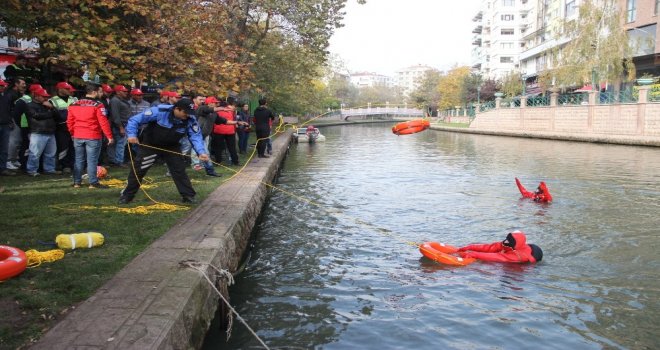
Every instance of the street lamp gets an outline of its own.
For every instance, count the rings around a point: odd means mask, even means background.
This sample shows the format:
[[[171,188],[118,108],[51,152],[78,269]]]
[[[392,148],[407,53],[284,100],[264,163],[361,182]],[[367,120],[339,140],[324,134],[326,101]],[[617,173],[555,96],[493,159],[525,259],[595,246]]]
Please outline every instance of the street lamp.
[[[526,74],[523,70],[523,72],[521,72],[522,91],[522,96],[525,96],[526,94]]]
[[[480,104],[480,97],[481,85],[479,85],[476,87],[477,93],[477,104]]]

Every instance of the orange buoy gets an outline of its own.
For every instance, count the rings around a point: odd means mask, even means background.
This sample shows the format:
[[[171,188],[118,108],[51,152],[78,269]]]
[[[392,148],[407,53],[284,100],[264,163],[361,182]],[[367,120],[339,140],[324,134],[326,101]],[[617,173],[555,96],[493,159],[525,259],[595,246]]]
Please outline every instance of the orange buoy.
[[[420,252],[426,257],[437,262],[448,265],[459,266],[465,266],[477,260],[473,258],[463,258],[458,256],[452,255],[458,251],[458,248],[438,242],[426,242],[419,246]]]
[[[397,135],[403,135],[417,133],[425,130],[430,127],[430,121],[423,119],[413,120],[399,123],[392,127],[392,132]]]
[[[26,269],[27,263],[26,253],[19,249],[10,246],[0,245],[0,281],[3,281],[18,275]]]

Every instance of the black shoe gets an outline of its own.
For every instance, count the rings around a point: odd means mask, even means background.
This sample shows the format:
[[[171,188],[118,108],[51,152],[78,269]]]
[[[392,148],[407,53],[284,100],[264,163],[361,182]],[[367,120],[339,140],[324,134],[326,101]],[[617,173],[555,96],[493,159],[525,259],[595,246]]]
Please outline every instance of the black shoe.
[[[270,156],[266,155],[258,155],[258,158],[270,158]]]
[[[217,177],[221,177],[221,174],[216,173],[218,172],[212,171],[214,172],[207,172],[206,175],[208,176]]]
[[[238,166],[242,165],[238,162],[236,162],[231,164],[234,166]]]
[[[194,198],[196,197],[184,196],[182,198],[182,203],[193,204],[197,203],[197,200]]]
[[[129,204],[132,200],[133,199],[125,196],[120,196],[118,203],[121,204]]]
[[[106,189],[110,187],[107,185],[102,184],[98,182],[94,183],[89,185],[89,189]]]

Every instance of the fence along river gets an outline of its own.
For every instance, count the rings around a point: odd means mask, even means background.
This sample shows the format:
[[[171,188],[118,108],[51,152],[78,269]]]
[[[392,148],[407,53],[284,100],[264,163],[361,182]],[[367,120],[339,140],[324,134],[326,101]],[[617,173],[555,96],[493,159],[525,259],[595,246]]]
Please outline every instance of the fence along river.
[[[656,348],[660,330],[660,263],[658,230],[660,206],[660,152],[659,148],[607,145],[427,131],[409,136],[393,136],[388,124],[324,127],[325,144],[293,144],[276,186],[322,205],[324,210],[281,192],[273,192],[256,232],[251,261],[230,290],[232,304],[270,348],[376,349],[389,348],[437,349],[442,348],[520,348],[539,347],[592,349],[609,348],[634,349]],[[544,248],[544,260],[536,265],[477,263],[464,267],[447,267],[422,258],[416,248],[401,241],[438,241],[459,245],[502,240],[513,229],[526,231],[529,241]],[[205,349],[259,348],[259,342],[236,321],[229,343],[214,325],[205,342]],[[517,176],[529,189],[546,180],[555,200],[548,206],[521,199],[513,179]]]

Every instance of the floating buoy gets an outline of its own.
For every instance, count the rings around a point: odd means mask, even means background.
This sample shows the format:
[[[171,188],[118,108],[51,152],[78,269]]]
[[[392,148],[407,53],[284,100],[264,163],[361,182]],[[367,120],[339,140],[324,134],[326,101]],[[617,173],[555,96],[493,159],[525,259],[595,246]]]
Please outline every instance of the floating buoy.
[[[425,130],[429,128],[430,124],[429,120],[422,119],[413,120],[399,123],[392,127],[392,132],[397,135],[403,135],[417,133]]]
[[[0,282],[16,276],[22,273],[26,269],[27,265],[27,260],[25,252],[17,248],[12,247],[3,245],[0,245]]]
[[[471,258],[463,258],[458,256],[452,255],[458,251],[458,248],[438,242],[426,242],[419,246],[420,252],[426,257],[439,263],[448,265],[459,266],[464,266],[473,263],[477,259]]]
[[[87,233],[67,234],[63,234],[57,235],[55,240],[59,248],[64,249],[90,248],[102,245],[104,242],[104,237],[101,233],[95,232],[85,232]]]

